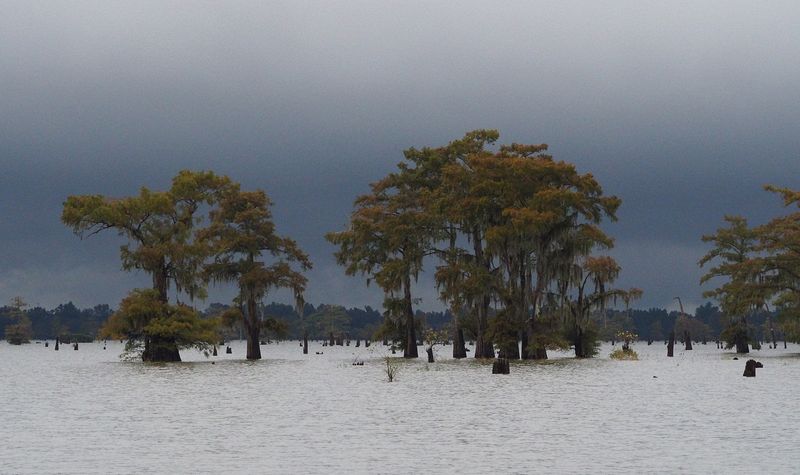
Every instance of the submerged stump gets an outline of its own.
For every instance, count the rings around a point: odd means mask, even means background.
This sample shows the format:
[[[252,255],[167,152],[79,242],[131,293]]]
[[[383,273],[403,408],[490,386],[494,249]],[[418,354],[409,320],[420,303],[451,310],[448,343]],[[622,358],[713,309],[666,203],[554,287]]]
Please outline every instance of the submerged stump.
[[[746,362],[745,369],[743,375],[745,377],[756,377],[756,368],[763,368],[763,364],[752,359],[751,359]]]
[[[492,374],[510,374],[510,366],[508,358],[498,358],[494,360],[492,367]]]

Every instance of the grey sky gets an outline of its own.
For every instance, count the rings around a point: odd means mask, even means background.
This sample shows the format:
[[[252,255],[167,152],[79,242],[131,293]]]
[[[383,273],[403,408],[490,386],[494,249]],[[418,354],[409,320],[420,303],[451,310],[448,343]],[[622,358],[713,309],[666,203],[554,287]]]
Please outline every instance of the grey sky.
[[[323,2],[0,2],[0,282],[0,301],[18,294],[47,307],[70,299],[81,305],[116,304],[130,287],[147,285],[147,277],[120,272],[115,235],[80,241],[59,223],[60,205],[68,194],[132,194],[142,185],[162,189],[181,168],[211,169],[270,193],[279,230],[296,238],[315,260],[307,300],[378,306],[381,295],[337,269],[322,234],[343,227],[355,196],[394,166],[405,147],[443,144],[474,128],[499,128],[504,142],[550,143],[552,154],[596,175],[608,192],[623,198],[619,222],[608,227],[618,241],[614,253],[624,267],[620,285],[644,288],[643,306],[666,306],[676,294],[694,305],[701,302],[697,261],[705,250],[699,235],[714,231],[725,213],[740,213],[760,222],[780,211],[778,201],[760,189],[764,182],[799,188],[800,112],[800,9],[795,2]],[[439,307],[427,280],[420,287],[424,308]],[[227,298],[226,292],[214,291],[211,298]]]

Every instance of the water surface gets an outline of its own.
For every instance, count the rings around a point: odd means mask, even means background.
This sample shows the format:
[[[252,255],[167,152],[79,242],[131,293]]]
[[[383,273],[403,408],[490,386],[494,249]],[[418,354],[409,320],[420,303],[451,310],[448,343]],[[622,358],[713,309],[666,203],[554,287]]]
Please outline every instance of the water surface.
[[[635,343],[640,362],[609,360],[610,345],[603,346],[597,358],[583,361],[555,352],[547,363],[513,362],[510,376],[492,375],[490,363],[450,360],[451,347],[438,347],[436,364],[424,360],[401,361],[396,382],[386,382],[385,364],[386,347],[324,347],[314,342],[305,356],[296,341],[262,346],[263,361],[244,362],[245,343],[232,342],[233,354],[209,358],[194,351],[181,352],[185,363],[159,365],[120,361],[121,343],[81,344],[78,352],[65,344],[58,353],[40,343],[14,347],[0,341],[0,419],[5,437],[0,449],[0,473],[455,473],[712,473],[731,472],[793,473],[800,471],[800,414],[797,401],[800,390],[800,347],[756,350],[750,356],[764,363],[756,378],[742,378],[745,359],[711,345],[696,345],[693,351],[677,350],[674,358],[667,358],[664,344]],[[366,361],[363,366],[351,366],[355,359]]]

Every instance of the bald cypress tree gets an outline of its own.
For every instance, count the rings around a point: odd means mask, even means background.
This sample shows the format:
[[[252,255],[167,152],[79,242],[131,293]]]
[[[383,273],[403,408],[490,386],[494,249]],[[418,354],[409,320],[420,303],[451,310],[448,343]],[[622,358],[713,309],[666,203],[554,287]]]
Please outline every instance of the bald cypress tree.
[[[202,205],[211,205],[223,190],[231,185],[230,179],[208,172],[196,172],[184,170],[174,177],[168,191],[152,191],[142,186],[138,195],[119,198],[97,195],[69,196],[64,204],[61,219],[82,239],[106,231],[115,232],[128,241],[120,249],[123,270],[139,269],[151,275],[153,292],[135,296],[139,300],[156,298],[160,304],[151,306],[166,311],[169,300],[168,292],[171,285],[192,297],[205,295],[199,271],[208,254],[207,249],[194,239]],[[143,361],[180,361],[179,349],[183,338],[164,329],[171,328],[176,331],[178,327],[160,325],[156,329],[139,320],[122,320],[137,324],[129,327],[117,326],[114,331],[127,337],[133,346],[140,341]],[[199,325],[199,319],[183,320],[183,324]],[[167,313],[159,317],[173,319],[173,313]],[[151,312],[145,312],[148,319],[157,315]]]
[[[239,290],[239,300],[244,305],[238,316],[244,324],[247,336],[246,359],[261,359],[260,336],[265,323],[259,314],[258,304],[268,292],[281,288],[291,289],[294,293],[299,307],[307,280],[301,271],[309,270],[313,264],[293,239],[277,235],[270,210],[271,202],[264,191],[241,191],[238,186],[226,189],[219,198],[216,208],[211,211],[211,224],[199,233],[200,242],[208,246],[213,260],[204,266],[204,273],[207,279],[217,282],[235,282]]]
[[[348,275],[361,274],[367,276],[367,283],[374,281],[386,293],[385,305],[389,318],[397,319],[395,326],[404,330],[402,337],[405,358],[418,358],[417,333],[414,318],[412,291],[412,281],[416,280],[422,268],[424,258],[430,251],[429,217],[425,212],[418,190],[401,176],[393,174],[371,185],[372,192],[356,198],[355,207],[346,230],[327,234],[326,238],[339,249],[334,253],[338,263],[344,266]]]

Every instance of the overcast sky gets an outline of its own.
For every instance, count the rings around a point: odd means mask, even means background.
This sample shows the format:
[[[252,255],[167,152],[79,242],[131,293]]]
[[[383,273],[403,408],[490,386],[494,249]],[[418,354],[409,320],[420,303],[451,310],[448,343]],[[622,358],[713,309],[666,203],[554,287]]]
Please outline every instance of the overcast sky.
[[[41,2],[0,0],[0,301],[19,295],[31,303],[50,307],[71,300],[78,305],[117,304],[131,287],[149,285],[147,275],[123,273],[118,260],[119,238],[112,234],[81,241],[58,221],[63,200],[70,194],[131,195],[142,185],[163,190],[178,169],[211,169],[271,195],[278,230],[295,238],[314,260],[307,301],[380,306],[381,293],[337,268],[322,234],[345,226],[354,197],[395,166],[406,147],[440,146],[474,128],[498,128],[503,142],[548,143],[553,155],[597,176],[607,193],[623,199],[618,223],[606,227],[618,243],[613,253],[623,267],[620,286],[639,286],[646,292],[639,306],[671,306],[676,295],[691,306],[702,303],[697,262],[706,249],[699,236],[716,230],[725,214],[742,214],[759,223],[782,211],[778,200],[760,189],[766,182],[800,189],[800,8],[796,2],[711,1],[541,2],[299,2]],[[418,288],[422,308],[440,308],[428,278]],[[230,290],[212,289],[212,301],[230,298]]]

